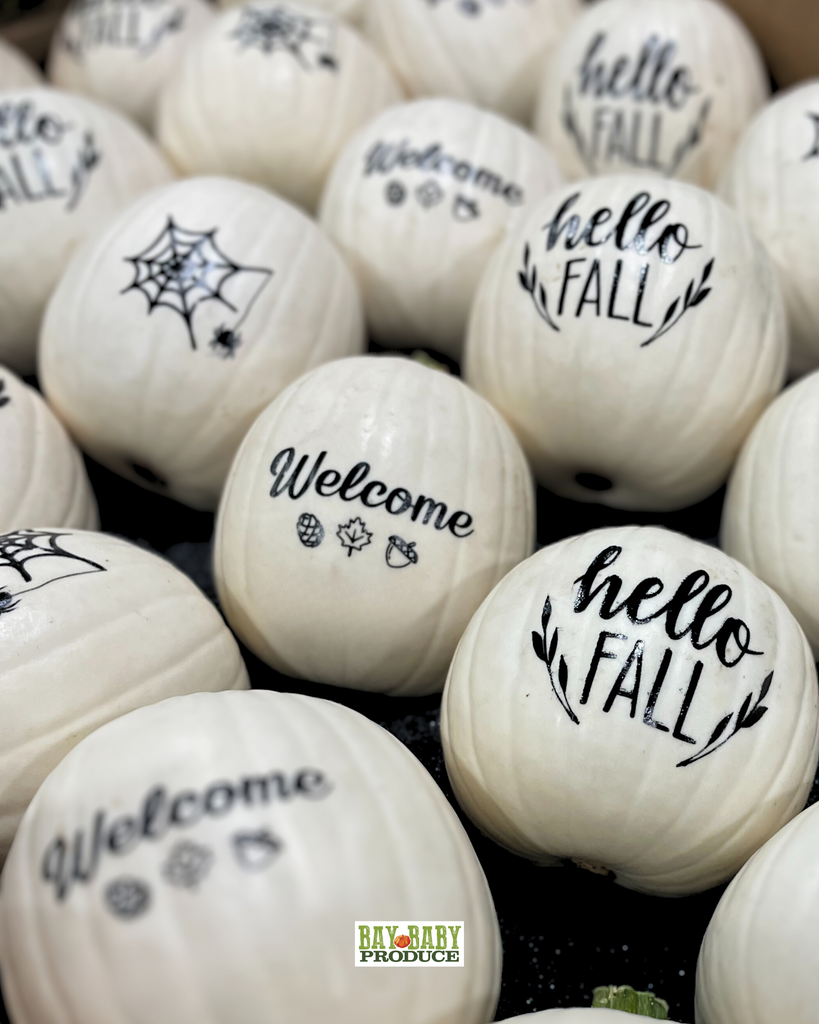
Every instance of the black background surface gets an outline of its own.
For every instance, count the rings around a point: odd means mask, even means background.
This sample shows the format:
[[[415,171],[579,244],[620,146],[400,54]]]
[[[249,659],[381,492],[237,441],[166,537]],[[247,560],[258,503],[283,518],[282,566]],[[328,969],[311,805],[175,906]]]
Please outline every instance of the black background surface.
[[[242,646],[253,687],[303,693],[342,702],[390,730],[423,762],[457,810],[487,875],[499,919],[504,949],[503,981],[496,1020],[547,1008],[590,1005],[592,988],[604,984],[630,984],[639,989],[651,989],[668,1001],[672,1020],[693,1024],[695,971],[700,941],[724,887],[680,899],[651,897],[624,890],[609,879],[573,867],[540,868],[505,851],[480,834],[455,804],[445,771],[439,732],[440,695],[420,698],[394,698],[294,680],[273,671]],[[210,565],[213,515],[194,511],[124,480],[86,459],[100,510],[102,530],[127,537],[164,555],[195,580],[212,600],[216,600]],[[716,544],[724,489],[694,507],[669,514],[639,514],[565,500],[537,489],[537,539],[540,546],[593,528],[631,524],[659,524]],[[7,1023],[0,1004],[0,1024]],[[810,803],[818,796],[815,784]]]

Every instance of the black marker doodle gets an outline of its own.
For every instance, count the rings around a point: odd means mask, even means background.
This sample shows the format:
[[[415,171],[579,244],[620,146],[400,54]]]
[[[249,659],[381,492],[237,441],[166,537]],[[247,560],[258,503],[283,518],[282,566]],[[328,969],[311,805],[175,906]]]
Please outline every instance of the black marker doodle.
[[[224,324],[220,324],[214,331],[214,333],[209,343],[210,348],[215,351],[224,358],[232,358],[236,350],[241,344],[241,336],[239,333],[229,329]]]
[[[211,303],[239,315],[236,321],[229,330],[223,323],[211,329],[210,347],[226,356],[232,355],[240,342],[238,328],[248,316],[260,294],[274,274],[271,269],[239,265],[223,253],[216,242],[217,228],[202,232],[186,230],[178,226],[169,214],[165,227],[146,249],[125,261],[134,265],[135,278],[120,294],[137,291],[147,298],[149,315],[158,307],[165,307],[179,314],[186,326],[192,350],[198,349],[194,317],[202,305]]]
[[[484,193],[489,197],[496,197],[511,206],[521,206],[525,200],[524,188],[486,166],[473,163],[445,150],[442,144],[438,142],[415,144],[405,137],[398,142],[378,140],[364,156],[364,177],[378,174],[387,176],[400,171],[417,170],[425,173],[453,179],[462,188],[470,187]],[[422,206],[433,205],[444,197],[443,191],[438,192],[430,186],[437,184],[431,177],[416,190],[416,197]],[[401,191],[394,193],[397,198],[391,198],[387,191],[387,200],[394,203],[403,201],[406,191],[399,181],[395,183]]]
[[[805,114],[811,121],[814,132],[814,140],[811,148],[808,153],[804,156],[804,160],[819,158],[819,114],[809,113]]]
[[[70,533],[52,531],[20,530],[0,536],[0,615],[13,611],[20,602],[16,599],[29,592],[66,578],[98,572],[106,571],[102,565],[66,550],[58,540],[63,537],[71,537]]]
[[[387,203],[391,205],[401,205],[404,201],[406,197],[406,190],[403,184],[397,181],[391,181],[386,184],[384,192]]]
[[[533,630],[531,636],[533,648],[538,658],[545,663],[551,686],[556,697],[572,722],[579,725],[579,720],[572,708],[567,697],[568,671],[564,656],[560,653],[557,669],[557,682],[553,668],[554,661],[557,654],[559,628],[555,628],[550,641],[548,637],[548,627],[552,612],[551,599],[547,596],[545,600],[541,615],[542,636]]]
[[[440,203],[445,194],[443,190],[434,179],[429,179],[416,188],[415,195],[418,202],[422,207],[428,209]]]
[[[573,139],[577,153],[590,175],[599,173],[601,161],[618,161],[636,168],[648,168],[669,177],[674,176],[686,156],[702,142],[712,106],[712,97],[701,98],[691,118],[675,145],[669,144],[667,115],[673,115],[673,130],[679,122],[678,115],[701,90],[688,66],[675,60],[679,46],[673,39],[664,40],[655,34],[648,35],[637,53],[605,55],[608,37],[600,31],[592,37],[574,80],[564,86],[561,117],[564,130]]]
[[[120,918],[127,920],[137,918],[146,912],[150,905],[150,889],[147,883],[135,878],[123,877],[111,881],[104,889],[104,900],[111,913]]]
[[[352,555],[353,551],[359,551],[371,543],[372,532],[367,530],[366,525],[358,516],[349,520],[346,524],[338,525],[337,534],[343,548],[347,549],[348,558]]]
[[[161,869],[161,873],[168,883],[176,887],[192,889],[197,887],[206,876],[211,868],[214,858],[212,851],[207,847],[188,840],[181,840],[174,845]]]
[[[454,219],[460,222],[467,222],[479,218],[480,214],[480,210],[477,201],[468,198],[462,195],[455,196],[452,212]]]
[[[334,51],[334,26],[331,21],[307,16],[284,6],[280,5],[266,8],[247,7],[242,10],[240,20],[230,37],[237,39],[242,49],[255,48],[266,54],[281,52],[290,54],[304,70],[322,69],[335,72],[339,66]]]
[[[142,59],[155,51],[164,38],[180,31],[184,25],[186,13],[183,7],[172,6],[169,0],[74,0],[63,19],[57,38],[58,44],[80,62],[89,51],[103,47],[109,47],[134,51]]]
[[[714,266],[714,257],[707,261],[694,279],[689,280],[686,290],[669,304],[659,325],[646,318],[644,309],[658,265],[673,266],[691,251],[701,249],[702,245],[691,242],[689,228],[683,221],[667,221],[672,207],[671,201],[663,198],[654,201],[648,192],[639,192],[627,201],[618,217],[610,207],[600,207],[587,218],[571,210],[583,196],[576,191],[564,201],[553,219],[541,227],[545,235],[544,256],[558,248],[559,270],[554,279],[552,302],[540,275],[529,242],[524,243],[521,268],[517,272],[518,283],[530,296],[538,314],[554,332],[560,332],[559,320],[565,316],[577,318],[590,315],[629,323],[652,332],[639,345],[645,347],[670,331],[688,311],[702,303],[713,289],[706,285]],[[621,253],[635,253],[640,260],[617,258],[610,262],[594,256],[592,251],[602,247]],[[570,256],[582,244],[583,256]]]
[[[65,209],[72,212],[79,204],[92,171],[101,161],[102,155],[96,145],[94,134],[63,120],[61,116],[36,107],[32,100],[25,100],[0,103],[0,212],[12,204],[19,205],[56,199],[65,200]],[[63,154],[55,161],[48,150],[73,147],[73,153]]]
[[[466,0],[456,0],[455,5],[456,9],[461,13],[469,17],[477,17],[490,8],[501,9],[507,5],[508,0]],[[426,0],[430,7],[437,8],[441,6],[444,0]],[[530,5],[534,0],[517,0],[517,2],[524,6]]]
[[[315,548],[319,546],[324,538],[325,532],[323,526],[317,517],[310,513],[303,513],[298,518],[296,528],[298,537],[302,544],[309,548]]]
[[[257,872],[267,869],[278,857],[282,849],[282,843],[265,828],[259,830],[238,832],[231,837],[231,842],[235,858],[242,869],[251,872]]]
[[[0,408],[4,407],[11,402],[10,396],[2,394],[5,390],[6,385],[4,380],[0,379]]]
[[[698,652],[711,648],[719,664],[731,670],[746,657],[763,657],[763,652],[752,648],[751,628],[742,620],[727,614],[717,626],[713,617],[723,615],[733,596],[732,588],[724,583],[711,584],[709,573],[701,569],[686,575],[669,598],[652,607],[650,603],[667,589],[658,576],[642,579],[625,595],[621,576],[612,573],[599,580],[601,574],[618,560],[624,549],[615,545],[603,549],[591,562],[583,574],[574,581],[573,613],[582,615],[592,609],[605,623],[617,618],[632,635],[608,629],[600,630],[586,671],[581,670],[576,679],[583,679],[578,705],[587,705],[595,695],[604,714],[625,702],[629,718],[636,719],[642,701],[641,723],[668,735],[675,740],[696,746],[699,741],[684,731],[706,667],[705,655],[692,662],[683,659],[684,685],[679,678],[667,686],[675,652],[673,644],[683,640]],[[697,753],[677,763],[676,767],[687,767],[712,754],[742,730],[754,727],[770,709],[763,703],[771,690],[773,671],[765,676],[758,696],[748,692],[739,709],[723,715]],[[569,669],[563,655],[558,656],[558,627],[549,637],[548,630],[553,611],[551,599],[547,595],[541,615],[541,632],[530,633],[535,655],[546,664],[552,690],[572,723],[581,724],[568,698],[572,688]],[[671,645],[665,646],[652,681],[644,686],[643,670],[648,651],[640,627],[659,620]],[[657,707],[664,692],[666,711],[677,702],[676,694],[682,695],[674,717],[660,722]],[[603,663],[613,661],[620,666],[613,684],[604,683]]]
[[[402,568],[412,564],[417,564],[418,560],[418,556],[415,542],[408,542],[396,535],[391,535],[389,540],[385,555],[387,565],[393,568]]]

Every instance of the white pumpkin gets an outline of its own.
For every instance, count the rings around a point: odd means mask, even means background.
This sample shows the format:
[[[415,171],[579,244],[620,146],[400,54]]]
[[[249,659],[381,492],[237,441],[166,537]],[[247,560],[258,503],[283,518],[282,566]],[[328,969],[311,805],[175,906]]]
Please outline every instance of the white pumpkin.
[[[778,95],[758,115],[744,133],[720,186],[720,194],[745,218],[756,235],[769,251],[777,270],[788,314],[791,344],[790,369],[795,375],[819,367],[819,194],[819,81],[814,81]]]
[[[493,110],[517,121],[530,123],[544,65],[548,62],[552,51],[582,9],[581,0],[370,0],[366,18],[366,31],[410,95],[451,96]]]
[[[813,805],[795,818],[761,848],[734,879],[721,899],[706,932],[698,960],[695,1021],[701,1024],[815,1024],[819,995],[819,957],[815,940],[816,922],[819,911],[819,867],[815,853],[819,842],[819,806]]]
[[[728,7],[713,0],[604,0],[591,6],[573,26],[545,68],[535,119],[535,130],[552,148],[566,176],[574,180],[592,175],[629,172],[680,178],[708,188],[715,187],[743,130],[769,95],[769,84],[763,61],[747,28]]]
[[[631,509],[674,509],[697,502],[721,486],[748,430],[783,384],[788,336],[781,296],[770,260],[738,216],[714,196],[682,182],[621,176],[593,179],[563,188],[538,204],[496,250],[477,289],[466,342],[466,381],[500,410],[516,432],[540,482],[562,496]]]
[[[292,3],[258,0],[226,11],[188,48],[160,97],[157,132],[161,146],[182,174],[218,173],[246,179],[267,187],[311,211],[316,207],[328,171],[346,142],[364,123],[401,97],[400,90],[381,59],[354,30],[334,16]]]
[[[291,385],[257,420],[240,448],[228,478],[217,518],[214,559],[216,581],[222,607],[232,628],[260,658],[287,675],[358,689],[408,695],[440,691],[455,647],[474,610],[497,581],[532,551],[534,514],[532,485],[523,454],[501,417],[457,379],[404,358],[370,356],[340,361],[318,368]]]
[[[33,372],[38,329],[45,305],[76,245],[101,227],[112,215],[146,191],[172,179],[171,171],[147,137],[122,115],[85,98],[56,90],[41,88],[0,93],[0,210],[3,227],[0,237],[0,362],[23,374]]]
[[[561,1009],[557,1008],[505,1019],[507,1024],[513,1021],[525,1021],[529,1024],[589,1024],[639,1024],[647,1018],[638,1016],[635,1021],[635,1015],[629,1012],[600,1008],[575,1008]]]
[[[39,69],[23,52],[0,37],[0,91],[19,88],[36,87],[42,82],[42,75]]]
[[[501,950],[497,920],[481,866],[451,806],[418,760],[388,732],[342,705],[298,695],[255,691],[178,697],[134,712],[87,737],[44,782],[23,821],[1,879],[0,958],[6,1003],[15,1022],[126,1021],[132,1024],[172,1024],[206,1020],[212,1024],[354,1024],[482,1024],[492,1018],[500,986]],[[407,920],[459,921],[462,967],[356,968],[357,921]]]
[[[120,109],[150,130],[153,126],[160,88],[173,72],[184,50],[213,17],[212,9],[206,0],[72,0],[62,17],[52,39],[47,65],[49,78],[59,87],[89,95]]]
[[[311,0],[310,6],[314,8],[337,16],[357,27],[363,23],[368,0]],[[234,7],[246,1],[244,0],[217,0],[218,6],[223,8]]]
[[[235,452],[256,416],[291,382],[317,364],[363,351],[365,340],[360,301],[354,280],[339,254],[312,220],[296,208],[257,186],[226,179],[187,179],[152,193],[128,208],[73,259],[48,305],[40,341],[40,379],[53,407],[80,445],[99,461],[120,474],[197,508],[214,509]]]
[[[819,657],[819,585],[815,570],[819,553],[819,374],[815,372],[789,388],[773,402],[754,427],[745,444],[730,478],[722,519],[721,542],[725,551],[743,563],[768,584],[784,599],[806,633],[815,655]]]
[[[0,531],[5,532],[18,527],[36,526],[66,527],[92,530],[98,527],[97,506],[81,456],[62,426],[37,391],[26,385],[8,370],[0,366]]]
[[[625,527],[594,531],[547,546],[511,572],[486,599],[465,632],[452,664],[443,698],[441,728],[447,770],[459,803],[480,828],[508,850],[540,863],[569,858],[585,867],[610,870],[620,885],[654,895],[675,896],[701,891],[727,880],[772,835],[804,807],[814,776],[819,750],[819,699],[815,666],[802,630],[779,597],[744,567],[716,549],[660,528]]]
[[[320,221],[347,258],[361,286],[370,333],[390,347],[430,347],[458,359],[474,290],[488,259],[509,226],[518,221],[528,207],[563,181],[550,153],[529,134],[501,118],[458,101],[433,98],[389,109],[369,124],[350,141],[332,170],[322,199]]]
[[[4,858],[22,814],[43,779],[79,740],[102,724],[137,707],[171,696],[195,691],[245,688],[250,684],[237,645],[214,607],[188,578],[162,558],[124,540],[103,534],[51,529],[20,529],[0,536],[0,862]]]

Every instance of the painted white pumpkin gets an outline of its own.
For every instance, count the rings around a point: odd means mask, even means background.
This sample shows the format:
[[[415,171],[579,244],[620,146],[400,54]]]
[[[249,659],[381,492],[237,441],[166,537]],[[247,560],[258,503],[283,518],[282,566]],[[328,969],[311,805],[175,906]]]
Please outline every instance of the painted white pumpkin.
[[[793,373],[800,374],[819,366],[819,194],[819,81],[813,81],[775,97],[757,116],[744,133],[720,186],[720,194],[746,219],[754,233],[767,248],[777,269],[788,315],[791,342],[790,367]]]
[[[368,0],[311,0],[310,6],[337,16],[358,28],[364,20]],[[224,8],[236,6],[246,0],[217,0],[218,6]]]
[[[696,1024],[814,1024],[819,993],[819,957],[815,940],[815,925],[819,911],[819,873],[815,851],[819,842],[819,806],[813,805],[795,818],[761,848],[734,879],[722,897],[705,934],[697,965]]]
[[[206,0],[73,0],[63,14],[52,40],[47,64],[49,77],[59,87],[89,95],[122,110],[150,130],[153,126],[159,91],[176,67],[184,50],[213,17],[212,9]]]
[[[290,382],[320,363],[363,351],[365,340],[358,288],[341,257],[315,223],[301,211],[261,188],[230,179],[200,178],[180,181],[144,197],[111,222],[106,232],[76,254],[48,305],[40,340],[40,379],[53,407],[80,445],[99,461],[120,474],[197,508],[214,509],[235,452],[254,419]]]
[[[566,857],[585,867],[611,870],[620,885],[643,892],[671,896],[701,891],[729,879],[757,848],[803,808],[813,780],[819,751],[819,719],[816,669],[804,634],[780,598],[740,564],[714,548],[659,528],[626,527],[594,531],[547,546],[508,574],[483,603],[460,641],[443,695],[441,730],[447,770],[459,803],[480,828],[507,849],[545,865]]]
[[[714,0],[602,0],[592,6],[575,23],[546,66],[538,100],[534,129],[552,148],[566,176],[574,180],[592,175],[630,172],[680,178],[710,189],[716,185],[744,128],[769,95],[769,83],[762,59],[748,30],[730,9]]]
[[[819,552],[819,373],[813,373],[782,393],[765,412],[749,435],[731,475],[723,511],[721,541],[724,550],[744,564],[780,594],[804,629],[815,655],[819,657],[819,585],[815,570]]]
[[[44,782],[23,821],[2,876],[0,959],[6,1002],[14,1021],[62,1024],[66,1019],[154,1024],[206,1020],[214,1024],[317,1024],[320,1020],[351,1024],[482,1024],[492,1018],[500,986],[501,951],[498,925],[486,880],[466,834],[438,786],[412,754],[387,731],[342,705],[298,695],[253,691],[177,697],[134,712],[89,735]],[[402,922],[460,922],[461,968],[357,968],[358,922]],[[381,926],[387,949],[394,944]]]
[[[458,359],[460,355],[469,309],[480,275],[505,232],[536,201],[563,182],[551,154],[529,134],[501,118],[460,101],[433,98],[389,109],[365,127],[345,148],[330,175],[321,203],[320,222],[341,248],[360,283],[370,332],[388,347],[430,347]]]
[[[143,193],[172,179],[169,167],[145,135],[124,116],[85,98],[57,90],[42,88],[0,93],[0,212],[3,227],[0,237],[0,362],[23,374],[33,372],[38,331],[44,307],[76,245],[98,229],[115,213]]]
[[[97,506],[81,456],[63,427],[37,391],[20,381],[14,374],[0,366],[0,532],[33,525],[94,530],[98,527]]]
[[[4,858],[22,814],[43,779],[79,740],[102,724],[137,707],[178,694],[204,690],[247,688],[249,683],[237,644],[214,607],[188,578],[164,559],[124,540],[104,534],[51,529],[20,529],[0,536],[0,862]]]
[[[493,110],[516,121],[530,123],[542,71],[552,51],[582,9],[582,0],[370,0],[366,20],[366,31],[410,95],[451,96]]]
[[[157,131],[159,142],[173,163],[185,174],[217,173],[247,179],[267,187],[311,211],[316,207],[329,168],[349,138],[378,112],[401,99],[400,90],[383,61],[354,30],[334,16],[292,3],[258,0],[224,12],[186,51],[160,97]]]
[[[261,659],[290,676],[365,690],[411,695],[440,691],[454,649],[473,612],[493,586],[533,549],[534,516],[532,484],[522,451],[499,415],[457,379],[402,358],[369,356],[339,361],[316,369],[292,385],[259,417],[240,448],[225,487],[216,526],[214,564],[221,605],[232,628]]]
[[[620,176],[593,179],[563,188],[538,204],[496,250],[478,287],[471,314],[465,354],[465,379],[503,413],[517,434],[540,482],[562,496],[624,508],[671,509],[690,505],[721,486],[746,434],[784,382],[788,331],[780,291],[770,259],[735,212],[709,193],[681,182]]]
[[[0,37],[0,91],[19,88],[36,87],[42,82],[42,76],[40,70],[23,52]]]
[[[585,1024],[639,1024],[647,1018],[621,1011],[601,1008],[574,1008],[562,1009],[558,1008],[505,1019],[507,1024],[513,1021],[525,1021],[529,1024]]]

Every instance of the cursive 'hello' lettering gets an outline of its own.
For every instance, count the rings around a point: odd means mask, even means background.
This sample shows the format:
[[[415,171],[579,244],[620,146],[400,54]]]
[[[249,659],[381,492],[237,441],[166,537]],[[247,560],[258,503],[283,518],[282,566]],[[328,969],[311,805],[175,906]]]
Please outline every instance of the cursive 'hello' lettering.
[[[390,515],[408,514],[413,522],[420,520],[423,526],[432,523],[436,530],[448,529],[456,538],[465,538],[475,532],[472,528],[473,518],[469,513],[460,510],[449,513],[447,504],[422,494],[415,497],[404,487],[391,488],[380,480],[365,482],[372,468],[368,462],[358,462],[344,475],[336,469],[325,469],[320,472],[328,452],[323,450],[308,468],[311,456],[303,454],[293,468],[297,453],[293,447],[279,451],[271,462],[270,471],[274,479],[270,492],[272,499],[286,493],[294,500],[302,498],[311,488],[321,497],[337,496],[343,501],[359,501],[368,508],[384,507]]]
[[[622,578],[611,573],[599,582],[598,577],[619,558],[623,548],[613,545],[602,550],[575,582],[574,614],[582,614],[596,606],[598,617],[606,623],[619,617],[627,621],[623,626],[600,630],[588,664],[575,665],[578,706],[595,705],[606,715],[625,705],[629,719],[635,719],[677,741],[697,747],[694,753],[677,763],[677,767],[688,767],[713,753],[741,731],[754,727],[769,710],[764,702],[772,686],[774,672],[765,675],[758,694],[748,693],[739,707],[722,715],[704,742],[689,733],[686,724],[703,680],[706,662],[698,658],[692,664],[683,657],[684,685],[667,686],[675,656],[674,646],[665,646],[651,679],[646,666],[649,656],[645,639],[619,630],[642,626],[662,618],[666,637],[675,643],[688,637],[693,648],[699,652],[712,647],[721,665],[732,669],[746,656],[758,657],[764,653],[751,647],[751,630],[743,620],[727,615],[717,626],[712,620],[727,608],[734,594],[727,584],[710,585],[710,575],[702,569],[689,574],[681,581],[670,598],[659,604],[651,603],[666,590],[660,577],[647,577],[639,581],[628,594],[622,595]],[[552,692],[571,721],[578,726],[581,720],[575,710],[570,661],[576,656],[560,652],[559,627],[552,626],[553,606],[547,595],[541,615],[540,631],[532,631],[532,649],[545,666]],[[602,667],[614,661],[608,681]],[[691,613],[687,622],[681,622],[687,607]]]

